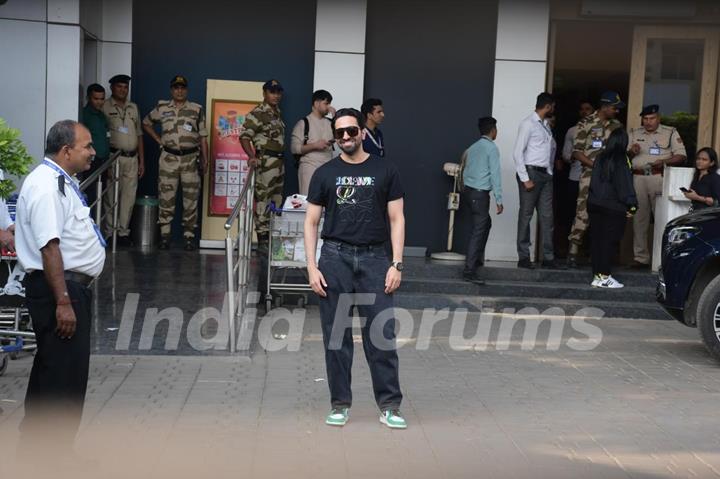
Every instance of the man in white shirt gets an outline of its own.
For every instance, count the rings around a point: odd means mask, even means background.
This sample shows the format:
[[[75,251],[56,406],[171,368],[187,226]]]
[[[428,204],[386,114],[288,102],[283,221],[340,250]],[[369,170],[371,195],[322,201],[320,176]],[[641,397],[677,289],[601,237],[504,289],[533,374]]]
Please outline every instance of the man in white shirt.
[[[299,161],[298,169],[299,191],[300,195],[307,195],[310,181],[315,170],[332,159],[334,142],[330,120],[326,115],[334,113],[335,109],[331,106],[332,96],[327,90],[318,90],[312,94],[312,109],[310,114],[297,122],[292,132],[291,141],[291,151]]]
[[[531,269],[535,267],[530,259],[530,222],[535,211],[537,210],[542,237],[543,253],[542,267],[553,269],[559,267],[554,258],[553,237],[553,170],[555,143],[547,119],[554,111],[555,100],[549,93],[543,92],[537,98],[535,111],[520,123],[513,154],[516,167],[520,204],[518,216],[517,241],[518,267]]]
[[[14,232],[15,226],[10,214],[5,200],[0,198],[0,246],[7,249],[10,252],[15,252],[15,247]],[[0,169],[0,181],[4,180],[4,172]]]
[[[47,135],[45,159],[25,179],[18,199],[16,223],[16,246],[19,261],[26,271],[26,303],[32,320],[37,342],[37,349],[25,399],[25,417],[21,426],[22,438],[35,444],[39,439],[61,457],[70,452],[81,417],[87,385],[90,349],[91,311],[91,283],[101,274],[105,259],[105,244],[99,229],[90,217],[90,212],[80,191],[76,175],[89,169],[95,152],[89,130],[71,119],[54,124]]]

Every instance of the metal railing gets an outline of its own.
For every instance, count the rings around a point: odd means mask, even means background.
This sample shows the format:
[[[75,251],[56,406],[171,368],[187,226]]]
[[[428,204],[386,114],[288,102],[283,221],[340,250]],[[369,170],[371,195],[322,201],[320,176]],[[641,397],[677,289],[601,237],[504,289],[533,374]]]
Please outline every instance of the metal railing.
[[[255,167],[251,166],[248,172],[247,178],[232,212],[228,217],[224,225],[226,232],[225,246],[228,312],[228,322],[230,338],[230,352],[235,353],[237,349],[236,318],[242,318],[247,307],[247,302],[253,221],[253,207],[255,183]],[[237,237],[233,239],[232,234],[233,227],[237,222]],[[234,257],[235,250],[237,250],[237,262]]]
[[[96,183],[96,199],[93,203],[88,205],[91,209],[95,205],[95,223],[102,231],[102,222],[108,214],[112,213],[113,218],[112,225],[112,253],[116,253],[117,239],[117,233],[119,197],[119,189],[117,185],[120,175],[118,158],[120,155],[119,151],[110,156],[110,158],[82,182],[79,190],[84,191],[90,187],[94,183]],[[102,209],[103,197],[110,192],[110,188],[114,186],[112,189],[113,197],[113,201],[108,211],[103,214]],[[112,167],[114,167],[114,178],[107,181],[103,189],[103,174]]]

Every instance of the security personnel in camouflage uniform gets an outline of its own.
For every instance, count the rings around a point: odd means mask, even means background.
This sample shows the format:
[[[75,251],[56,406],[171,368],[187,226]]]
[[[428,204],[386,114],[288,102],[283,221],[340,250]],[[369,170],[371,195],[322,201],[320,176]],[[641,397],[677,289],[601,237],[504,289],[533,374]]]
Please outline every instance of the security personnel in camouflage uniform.
[[[284,162],[283,158],[285,125],[282,120],[279,105],[284,90],[281,84],[276,80],[269,80],[263,86],[263,102],[245,116],[244,129],[240,137],[242,145],[249,157],[250,164],[256,166],[255,201],[255,225],[260,249],[267,248],[269,237],[269,215],[266,210],[271,200],[277,207],[281,207],[283,202]]]
[[[143,119],[143,130],[160,145],[159,172],[159,221],[161,236],[160,249],[168,249],[170,245],[171,223],[174,215],[178,182],[182,184],[183,204],[183,226],[185,242],[184,248],[189,251],[195,249],[195,232],[198,216],[197,211],[200,187],[200,179],[199,170],[204,173],[207,167],[207,134],[204,111],[199,104],[187,101],[188,82],[184,76],[174,76],[170,83],[172,100],[166,101],[159,101],[157,106]],[[160,123],[163,133],[159,137],[153,127],[154,123]]]
[[[587,210],[587,200],[592,172],[592,166],[595,158],[602,150],[612,131],[623,126],[620,122],[615,119],[620,109],[626,107],[616,92],[608,91],[603,94],[600,100],[600,107],[591,115],[583,119],[578,123],[576,137],[573,149],[573,159],[579,160],[583,167],[579,183],[579,191],[576,206],[576,214],[569,237],[570,247],[568,258],[568,267],[577,267],[577,258],[589,220]]]
[[[664,166],[669,165],[678,165],[683,163],[687,157],[686,149],[676,128],[660,124],[659,105],[648,105],[641,110],[642,127],[634,129],[629,134],[629,154],[632,159],[634,185],[638,201],[638,209],[633,221],[633,238],[634,260],[633,267],[640,268],[648,268],[650,263],[650,254],[648,246],[648,232],[650,224],[651,215],[655,210],[655,199],[662,194]]]

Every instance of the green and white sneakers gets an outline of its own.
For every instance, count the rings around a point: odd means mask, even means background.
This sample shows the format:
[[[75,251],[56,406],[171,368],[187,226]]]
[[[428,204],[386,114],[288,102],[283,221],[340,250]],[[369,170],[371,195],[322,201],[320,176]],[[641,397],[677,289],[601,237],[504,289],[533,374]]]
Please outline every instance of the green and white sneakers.
[[[399,410],[387,410],[382,412],[380,416],[380,422],[393,429],[406,429],[407,425],[406,421],[401,414]]]
[[[349,408],[333,408],[326,418],[325,423],[331,426],[343,426],[347,423],[349,416]]]

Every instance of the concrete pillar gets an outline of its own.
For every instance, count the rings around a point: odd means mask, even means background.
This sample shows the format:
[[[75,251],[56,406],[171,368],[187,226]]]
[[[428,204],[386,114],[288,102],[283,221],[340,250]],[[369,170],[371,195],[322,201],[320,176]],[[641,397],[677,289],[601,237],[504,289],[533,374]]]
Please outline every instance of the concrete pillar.
[[[536,95],[545,90],[548,49],[550,7],[548,0],[499,0],[493,99],[493,117],[497,118],[499,134],[496,143],[501,153],[503,196],[505,212],[500,216],[493,215],[493,226],[487,247],[486,260],[518,260],[515,241],[517,230],[517,215],[519,207],[518,190],[512,153],[519,122],[534,110]],[[534,227],[530,236],[535,239]]]
[[[333,104],[336,108],[347,107],[354,107],[359,109],[363,99],[365,58],[366,13],[367,5],[365,0],[317,0],[314,89],[326,89],[334,96]]]

